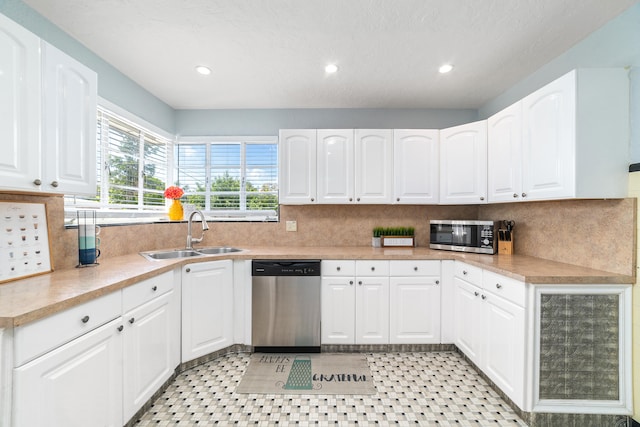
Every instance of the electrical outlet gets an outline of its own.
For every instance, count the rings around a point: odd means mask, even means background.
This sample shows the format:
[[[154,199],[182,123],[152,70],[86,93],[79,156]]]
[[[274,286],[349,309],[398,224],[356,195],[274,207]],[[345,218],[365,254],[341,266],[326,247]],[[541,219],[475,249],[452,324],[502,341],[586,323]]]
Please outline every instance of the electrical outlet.
[[[286,231],[291,232],[296,232],[297,230],[297,221],[286,221]]]

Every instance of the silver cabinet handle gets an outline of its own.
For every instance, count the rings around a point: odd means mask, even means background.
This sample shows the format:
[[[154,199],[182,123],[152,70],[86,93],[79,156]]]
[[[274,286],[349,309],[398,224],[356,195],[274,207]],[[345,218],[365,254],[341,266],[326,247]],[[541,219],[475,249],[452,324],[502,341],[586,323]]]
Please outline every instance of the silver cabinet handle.
[[[353,200],[353,199],[351,196],[349,199],[349,202],[352,202]]]
[[[441,282],[438,280],[436,280],[435,283],[437,285]]]
[[[341,267],[339,265],[337,268],[337,271],[341,271]]]
[[[90,319],[91,318],[87,315],[86,314],[83,318],[82,316],[81,322],[82,320],[82,323],[87,323]]]
[[[480,293],[476,291],[475,293],[474,291],[474,296],[476,296],[476,298],[479,294]]]
[[[349,284],[352,285],[353,285],[354,282],[353,281],[349,281]]]
[[[151,288],[152,290],[153,291],[157,291],[157,286],[155,285]]]
[[[486,298],[486,295],[482,295],[482,299],[485,300],[486,300],[487,296]]]
[[[515,198],[519,197],[518,196],[517,193],[514,193],[513,196]]]
[[[484,196],[481,196],[480,199],[482,201],[485,199]]]
[[[375,271],[375,267],[371,267],[371,271]]]
[[[56,181],[52,181],[50,185],[55,188],[57,188],[59,185],[60,184]]]
[[[359,202],[360,200],[360,198],[355,199]]]
[[[188,273],[192,270],[190,268],[186,268],[185,272],[186,271]]]
[[[502,285],[498,283],[495,285],[497,289],[501,289],[502,287]]]
[[[313,198],[311,198],[311,202],[314,202],[316,200]]]
[[[135,322],[135,318],[133,317],[129,319],[129,323],[132,324]]]
[[[527,196],[527,194],[523,192],[522,195],[523,198]]]
[[[469,273],[467,271],[463,271],[463,275],[467,275]]]
[[[414,271],[418,271],[418,267],[416,265],[414,268]]]
[[[42,182],[41,181],[40,179],[35,179],[33,182],[34,185],[39,186],[40,186]]]
[[[396,200],[397,201],[399,202],[400,200],[399,196]]]
[[[124,326],[123,325],[119,325],[117,329],[117,331],[122,332],[122,331],[124,328]]]
[[[359,285],[361,286],[363,283],[362,281],[359,281],[358,284]]]

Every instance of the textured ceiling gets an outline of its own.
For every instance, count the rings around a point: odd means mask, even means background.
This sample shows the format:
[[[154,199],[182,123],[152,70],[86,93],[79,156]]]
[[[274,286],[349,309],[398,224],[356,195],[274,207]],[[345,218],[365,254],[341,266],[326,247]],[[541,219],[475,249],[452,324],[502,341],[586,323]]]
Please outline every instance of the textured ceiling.
[[[633,4],[637,0],[89,0],[23,0],[30,6],[150,92],[176,109],[249,108],[478,108],[566,50]],[[453,73],[439,76],[437,69],[444,61],[456,64]],[[209,66],[214,71],[208,77],[195,74],[194,67],[201,64]],[[340,69],[335,75],[325,75],[324,66],[330,62],[336,63]]]

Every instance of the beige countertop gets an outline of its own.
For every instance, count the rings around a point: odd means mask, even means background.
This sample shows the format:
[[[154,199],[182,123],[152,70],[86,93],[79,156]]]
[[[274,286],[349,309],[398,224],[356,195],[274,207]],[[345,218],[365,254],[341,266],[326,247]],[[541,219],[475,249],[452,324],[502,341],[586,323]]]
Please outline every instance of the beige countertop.
[[[99,266],[61,270],[46,274],[0,284],[0,328],[20,325],[39,319],[130,285],[139,281],[190,263],[226,259],[372,259],[459,260],[519,280],[535,284],[631,284],[636,282],[634,277],[521,255],[483,255],[433,250],[426,248],[321,247],[250,247],[240,252],[174,260],[150,261],[136,253],[118,257],[102,259]]]

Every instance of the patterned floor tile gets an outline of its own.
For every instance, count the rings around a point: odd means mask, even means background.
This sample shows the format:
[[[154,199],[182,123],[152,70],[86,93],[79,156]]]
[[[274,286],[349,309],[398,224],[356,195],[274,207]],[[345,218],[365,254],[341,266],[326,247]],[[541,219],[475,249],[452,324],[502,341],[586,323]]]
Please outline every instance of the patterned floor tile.
[[[376,353],[366,354],[378,393],[370,396],[347,395],[236,394],[235,390],[249,362],[249,354],[231,354],[183,372],[154,403],[152,407],[136,422],[136,426],[228,426],[352,426],[511,426],[526,427],[526,425],[468,364],[460,355],[454,352],[429,352],[425,353]]]

